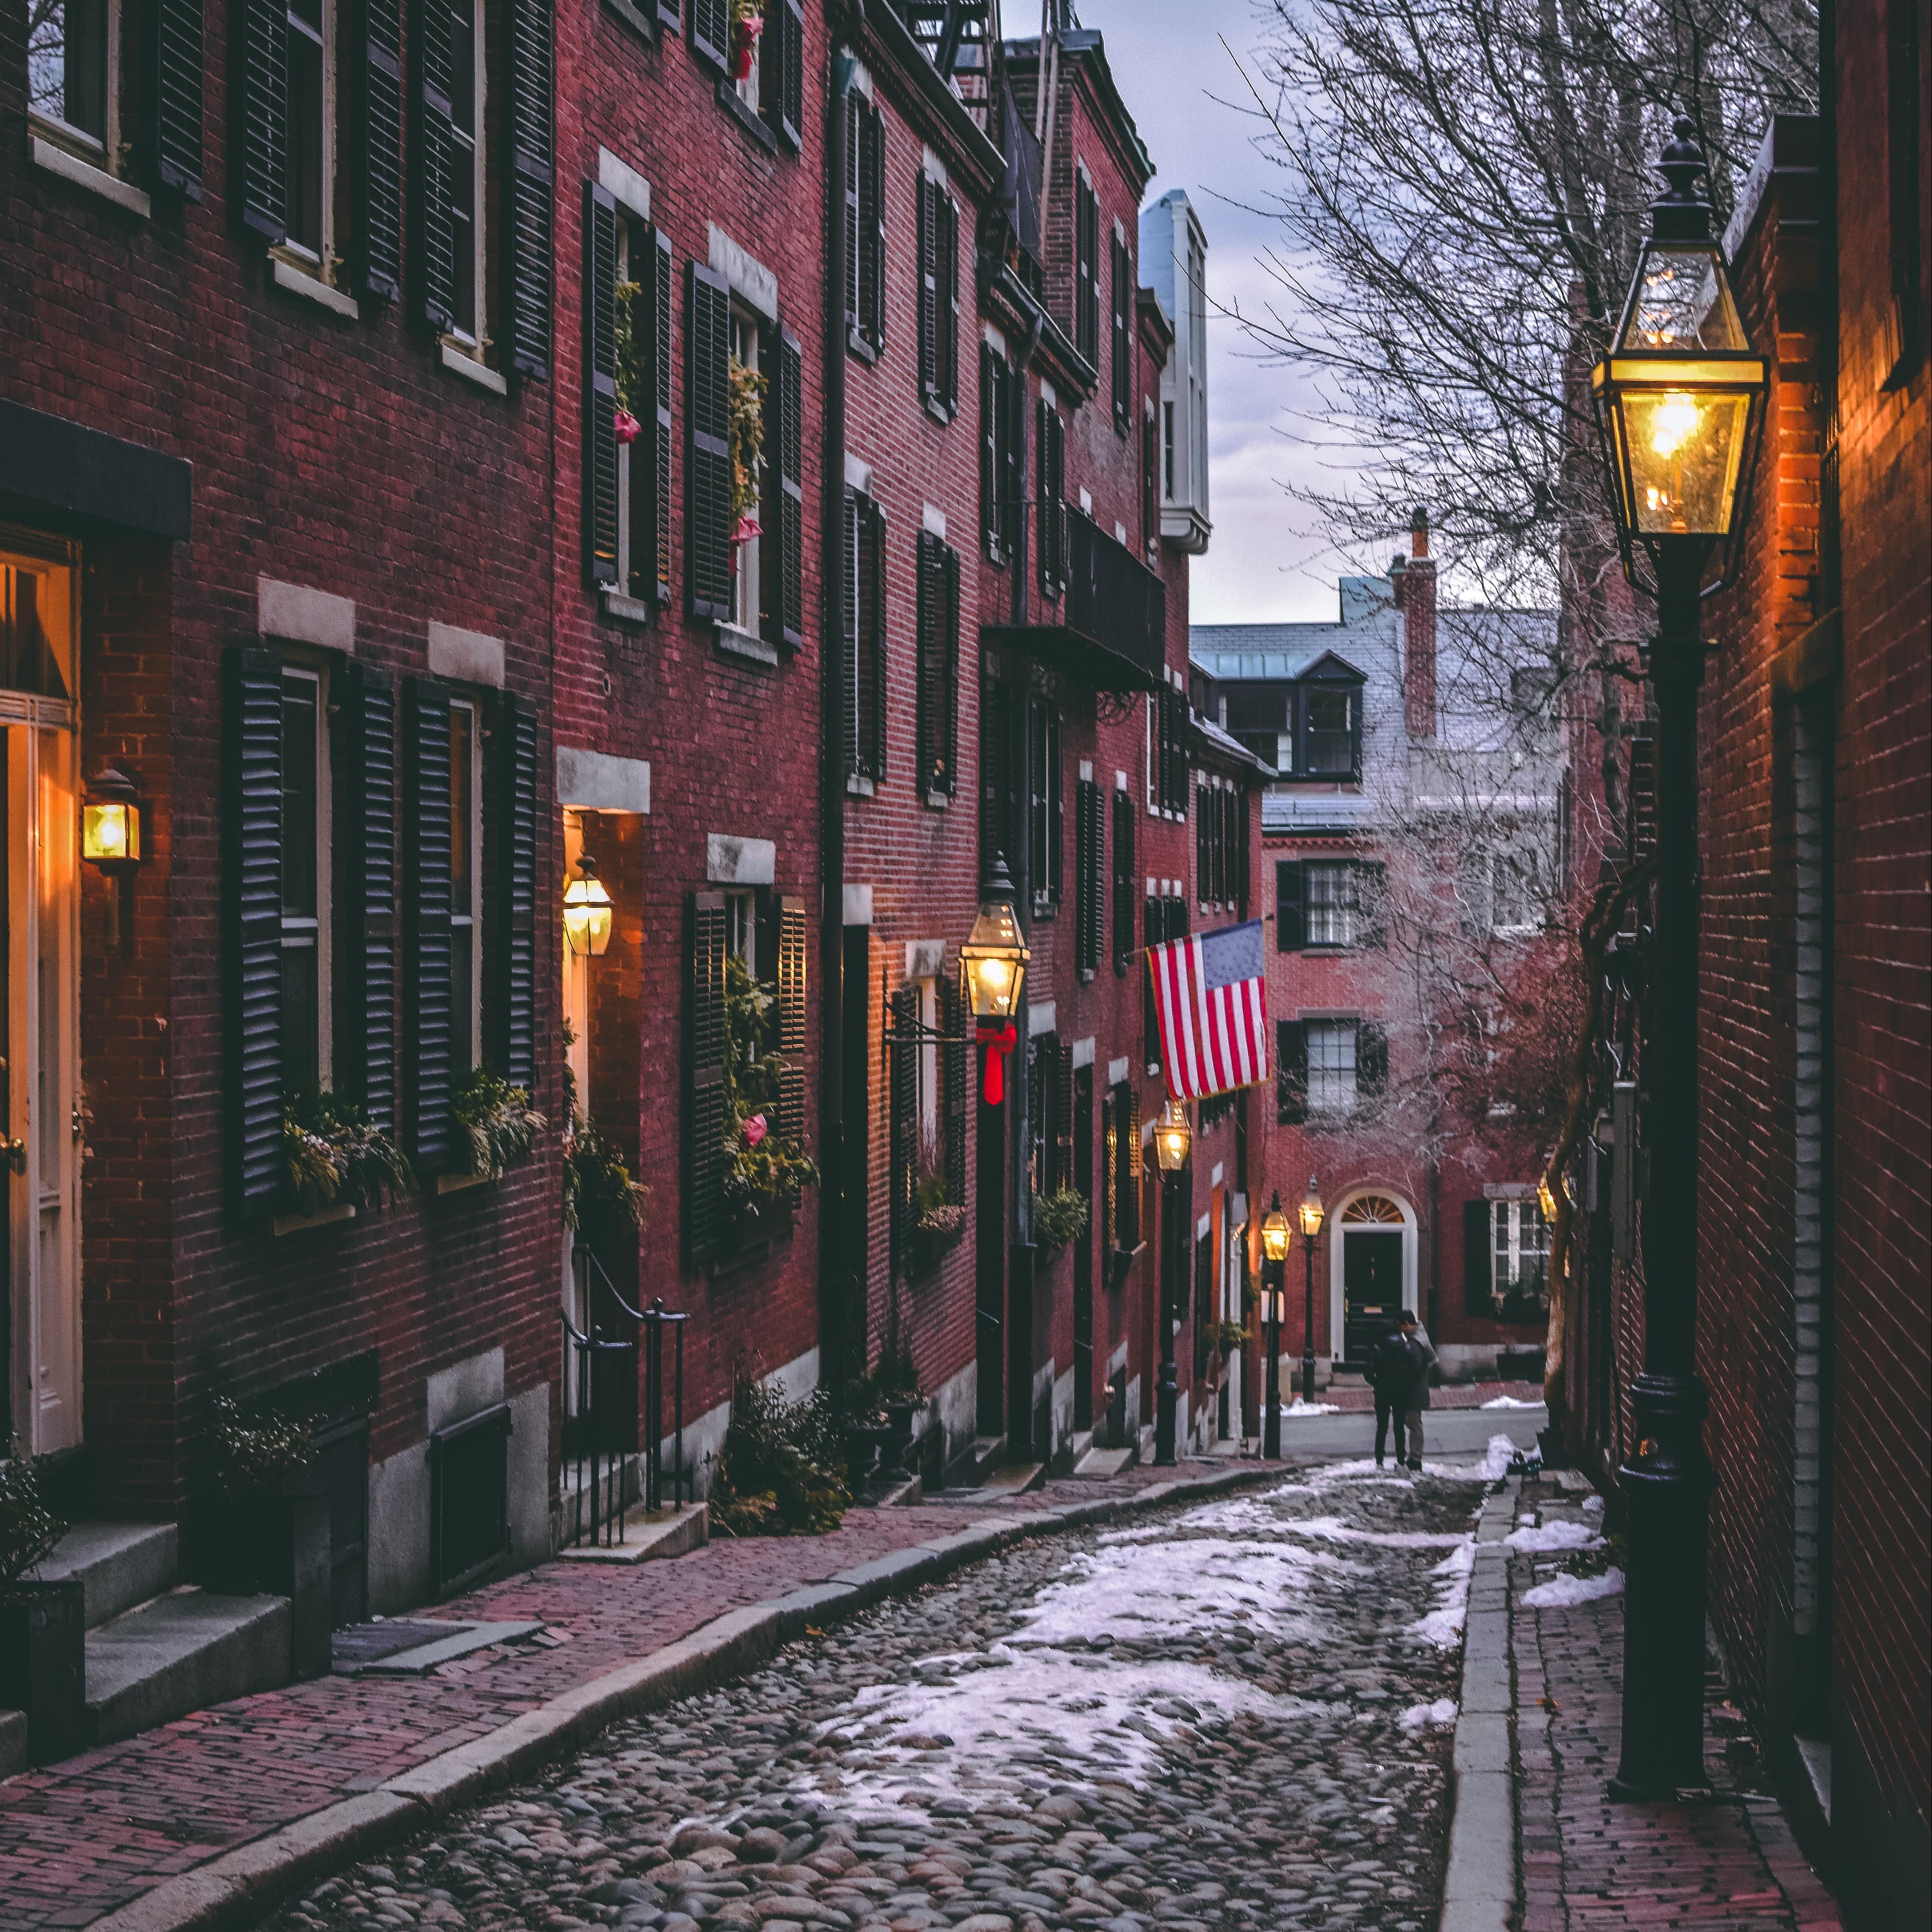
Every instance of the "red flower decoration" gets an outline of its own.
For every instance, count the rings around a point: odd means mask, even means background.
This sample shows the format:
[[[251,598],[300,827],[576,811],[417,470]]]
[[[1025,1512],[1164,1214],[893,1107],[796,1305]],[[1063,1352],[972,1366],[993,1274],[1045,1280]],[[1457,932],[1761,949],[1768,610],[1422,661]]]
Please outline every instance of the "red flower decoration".
[[[627,446],[634,442],[641,433],[641,425],[638,419],[628,411],[620,409],[615,413],[614,429],[616,438],[619,443]]]
[[[744,1124],[744,1130],[748,1144],[755,1148],[767,1135],[768,1129],[764,1115],[761,1113],[748,1118]]]
[[[758,538],[762,535],[761,527],[754,517],[748,513],[740,518],[731,535],[730,542],[735,544],[742,544]]]

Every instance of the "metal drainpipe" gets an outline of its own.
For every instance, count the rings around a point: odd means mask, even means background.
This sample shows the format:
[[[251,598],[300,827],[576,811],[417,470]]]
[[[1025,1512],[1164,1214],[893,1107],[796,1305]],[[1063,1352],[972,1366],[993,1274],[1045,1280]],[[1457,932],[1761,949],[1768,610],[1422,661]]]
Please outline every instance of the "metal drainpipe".
[[[850,1365],[851,1284],[848,1277],[843,1086],[844,822],[845,780],[843,731],[846,696],[842,642],[846,627],[842,554],[847,397],[845,295],[849,270],[845,248],[844,183],[848,167],[848,104],[855,56],[834,43],[826,132],[828,192],[823,479],[824,617],[820,969],[822,995],[820,1283],[821,1381],[840,1386]],[[863,23],[863,0],[848,0],[838,32],[856,38]]]

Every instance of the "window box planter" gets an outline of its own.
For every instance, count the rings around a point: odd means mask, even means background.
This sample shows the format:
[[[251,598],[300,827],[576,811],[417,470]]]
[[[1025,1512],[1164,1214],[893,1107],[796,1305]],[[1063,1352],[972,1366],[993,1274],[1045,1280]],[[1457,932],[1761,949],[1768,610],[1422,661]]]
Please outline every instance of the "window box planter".
[[[956,1226],[928,1227],[922,1220],[915,1226],[911,1245],[910,1271],[916,1278],[922,1278],[937,1272],[946,1254],[962,1244],[966,1231],[966,1222],[962,1217]]]
[[[36,1766],[54,1762],[80,1751],[88,1741],[85,1691],[85,1585],[80,1580],[39,1583],[18,1582],[0,1602],[0,1707],[21,1709],[28,1717],[29,1760]]]
[[[791,1239],[795,1210],[788,1204],[779,1203],[755,1210],[744,1208],[726,1222],[709,1264],[709,1271],[714,1277],[752,1267],[768,1256],[773,1247]]]

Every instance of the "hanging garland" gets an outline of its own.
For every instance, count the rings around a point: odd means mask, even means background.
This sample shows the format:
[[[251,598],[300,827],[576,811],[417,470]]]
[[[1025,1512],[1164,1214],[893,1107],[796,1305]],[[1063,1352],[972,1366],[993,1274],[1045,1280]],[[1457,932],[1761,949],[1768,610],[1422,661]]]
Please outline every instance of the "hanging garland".
[[[760,500],[766,376],[734,358],[729,368],[730,445],[733,474],[731,506],[734,520],[732,542],[740,544],[761,534],[755,513]]]

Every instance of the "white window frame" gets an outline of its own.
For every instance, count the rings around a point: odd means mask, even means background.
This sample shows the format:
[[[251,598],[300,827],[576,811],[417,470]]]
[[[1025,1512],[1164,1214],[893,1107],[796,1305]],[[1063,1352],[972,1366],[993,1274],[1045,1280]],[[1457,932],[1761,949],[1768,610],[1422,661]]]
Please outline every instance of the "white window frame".
[[[917,1016],[921,1030],[916,1057],[918,1158],[922,1162],[929,1148],[944,1169],[944,1151],[941,1142],[938,1092],[939,1071],[938,1048],[935,1037],[939,1030],[938,980],[934,976],[925,976],[914,982]]]
[[[470,858],[469,904],[459,911],[452,889],[452,926],[466,925],[470,935],[470,958],[471,1035],[466,1072],[481,1064],[482,1042],[483,918],[483,776],[482,706],[476,699],[464,694],[452,695],[450,707],[452,721],[459,712],[467,713],[470,721],[469,780]],[[454,776],[453,746],[452,778]]]
[[[329,669],[326,660],[285,654],[280,680],[284,693],[291,683],[309,684],[315,689],[315,910],[316,1087],[326,1091],[332,1087],[332,782],[328,722],[331,698]],[[281,943],[285,945],[290,922],[284,912],[278,922]]]
[[[28,117],[31,127],[113,176],[121,176],[121,134],[118,104],[122,22],[120,0],[103,0],[105,12],[104,28],[103,135],[98,136],[63,118],[32,106],[32,56],[29,52],[28,78]]]
[[[742,962],[749,977],[755,982],[759,978],[757,953],[758,897],[756,888],[734,887],[724,889],[728,951]]]
[[[1358,944],[1356,868],[1352,860],[1322,859],[1306,861],[1304,876],[1305,943],[1307,948],[1351,948]],[[1317,873],[1334,878],[1337,893],[1332,902],[1324,902],[1319,909],[1334,928],[1318,938],[1316,924],[1316,903],[1315,883]]]
[[[762,532],[758,539],[734,546],[731,627],[750,637],[762,638],[761,556],[764,540]],[[730,311],[730,359],[757,373],[763,369],[764,319],[748,307],[734,299]],[[760,452],[760,475],[770,460],[770,453]],[[748,347],[748,356],[740,351]],[[757,514],[761,502],[752,513]]]
[[[482,0],[468,0],[472,10],[474,133],[466,134],[452,124],[452,138],[460,152],[465,140],[471,143],[472,244],[475,313],[473,332],[453,320],[446,340],[476,359],[483,360],[488,348],[488,317],[487,238],[488,208],[487,173],[487,22]]]
[[[1533,1197],[1491,1201],[1492,1284],[1500,1294],[1538,1292],[1533,1280],[1525,1286],[1524,1262],[1529,1259],[1542,1263],[1544,1283],[1547,1282],[1550,1252],[1549,1232],[1536,1199]]]
[[[1353,1018],[1311,1018],[1304,1023],[1307,1059],[1307,1107],[1310,1112],[1336,1115],[1352,1112],[1358,1105],[1359,1094],[1357,1059],[1359,1022]],[[1317,1064],[1317,1039],[1335,1050]]]
[[[319,253],[286,236],[270,253],[298,272],[333,286],[340,265],[335,252],[334,200],[337,106],[337,0],[319,0],[320,13],[321,86],[319,230]],[[286,62],[283,108],[285,120],[292,120]],[[285,226],[290,223],[289,185],[285,176],[282,213]],[[287,34],[292,37],[298,29],[287,17],[294,10],[282,0]]]

